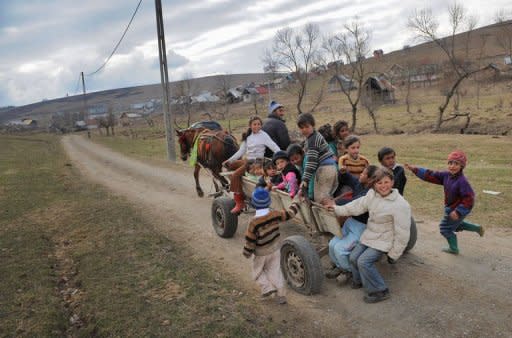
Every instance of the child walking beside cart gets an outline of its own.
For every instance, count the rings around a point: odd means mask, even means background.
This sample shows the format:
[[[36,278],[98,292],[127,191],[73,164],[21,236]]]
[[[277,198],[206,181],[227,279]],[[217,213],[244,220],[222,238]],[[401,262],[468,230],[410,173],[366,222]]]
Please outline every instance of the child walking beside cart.
[[[252,194],[251,203],[256,210],[255,216],[250,222],[245,235],[246,242],[243,250],[243,254],[247,259],[254,255],[253,264],[253,278],[259,285],[261,289],[261,295],[263,299],[267,298],[276,293],[277,297],[276,299],[278,304],[286,304],[286,297],[285,280],[280,267],[280,254],[281,242],[279,228],[279,224],[294,217],[300,208],[294,201],[287,211],[278,211],[270,210],[271,198],[269,192],[265,189],[261,187],[257,187]]]
[[[436,171],[412,165],[405,164],[405,167],[410,170],[419,178],[427,182],[444,186],[444,201],[445,205],[444,210],[444,215],[440,223],[440,232],[446,239],[449,247],[442,250],[448,253],[457,255],[459,251],[457,237],[455,232],[464,230],[478,233],[482,238],[485,230],[482,226],[465,221],[465,219],[469,214],[473,208],[475,195],[473,190],[463,171],[467,164],[467,158],[464,152],[460,150],[454,150],[448,156],[448,166],[446,171]]]

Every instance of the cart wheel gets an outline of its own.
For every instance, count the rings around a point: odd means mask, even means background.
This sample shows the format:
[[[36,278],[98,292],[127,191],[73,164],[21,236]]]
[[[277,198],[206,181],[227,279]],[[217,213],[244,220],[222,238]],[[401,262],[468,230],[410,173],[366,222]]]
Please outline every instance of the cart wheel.
[[[212,224],[216,232],[220,237],[227,238],[231,238],[236,232],[238,224],[238,217],[230,212],[232,208],[234,208],[235,204],[234,200],[227,197],[221,196],[223,197],[218,197],[213,200],[211,212]]]
[[[319,292],[324,278],[323,271],[319,256],[313,246],[302,236],[296,235],[285,239],[281,248],[281,269],[290,287],[294,290],[302,294],[309,295],[314,294]]]
[[[407,245],[404,251],[404,252],[408,252],[410,250],[415,246],[417,239],[417,227],[415,221],[413,217],[411,217],[410,237]]]

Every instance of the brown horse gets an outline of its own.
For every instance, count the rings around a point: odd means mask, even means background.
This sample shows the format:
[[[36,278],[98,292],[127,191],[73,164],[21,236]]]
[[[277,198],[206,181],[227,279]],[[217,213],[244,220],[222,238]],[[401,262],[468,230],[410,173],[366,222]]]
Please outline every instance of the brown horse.
[[[233,155],[238,149],[238,145],[234,137],[225,131],[221,130],[211,130],[200,127],[201,128],[190,128],[182,130],[176,130],[179,140],[181,156],[182,161],[186,161],[190,156],[196,141],[198,142],[197,151],[197,161],[195,164],[194,175],[196,186],[196,190],[199,197],[203,197],[204,193],[199,183],[199,172],[202,166],[209,170],[214,178],[213,182],[218,193],[219,189],[217,181],[221,183],[223,187],[227,187],[229,183],[220,173],[222,168],[222,163]]]

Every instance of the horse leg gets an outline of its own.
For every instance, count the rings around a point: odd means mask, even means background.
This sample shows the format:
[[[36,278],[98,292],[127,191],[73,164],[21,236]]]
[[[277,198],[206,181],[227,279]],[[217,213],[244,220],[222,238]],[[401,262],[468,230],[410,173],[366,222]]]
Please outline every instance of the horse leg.
[[[201,167],[197,164],[195,166],[194,173],[194,177],[196,185],[196,191],[199,197],[203,197],[204,195],[204,193],[199,183],[199,172]]]

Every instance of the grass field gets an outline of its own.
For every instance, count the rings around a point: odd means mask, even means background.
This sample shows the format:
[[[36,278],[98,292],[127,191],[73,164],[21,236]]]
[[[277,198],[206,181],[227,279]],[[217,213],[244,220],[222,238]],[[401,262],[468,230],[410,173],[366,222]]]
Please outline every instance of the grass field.
[[[158,234],[140,211],[131,208],[126,201],[82,180],[75,168],[68,163],[56,137],[44,135],[29,136],[0,136],[0,307],[0,337],[97,336],[137,337],[156,336],[178,337],[191,336],[272,336],[279,330],[286,335],[291,335],[291,329],[269,321],[255,297],[238,290],[231,276],[217,273],[205,262],[193,258],[189,249]]]
[[[363,135],[361,153],[368,157],[371,163],[377,163],[377,152],[383,145],[391,146],[396,150],[398,163],[409,163],[437,170],[446,170],[446,159],[449,152],[456,148],[462,149],[467,153],[469,160],[465,173],[469,179],[477,195],[476,205],[469,219],[493,227],[511,227],[512,211],[508,208],[512,203],[512,137],[508,136],[427,134],[400,135]],[[435,220],[441,217],[444,197],[442,187],[424,182],[407,172],[408,181],[405,191],[405,196],[412,206],[414,213],[420,217]],[[115,150],[130,156],[164,161],[166,157],[165,146],[165,140],[161,138],[131,139],[124,137],[105,137],[93,136],[94,141],[104,144]],[[498,191],[502,193],[496,196],[483,193],[483,190]],[[236,131],[240,132],[244,129],[240,127]]]

